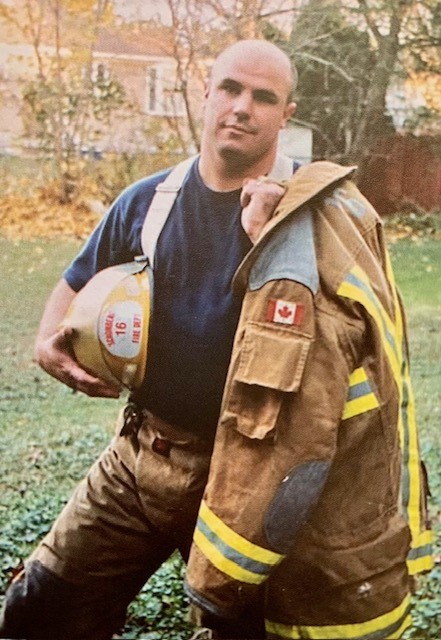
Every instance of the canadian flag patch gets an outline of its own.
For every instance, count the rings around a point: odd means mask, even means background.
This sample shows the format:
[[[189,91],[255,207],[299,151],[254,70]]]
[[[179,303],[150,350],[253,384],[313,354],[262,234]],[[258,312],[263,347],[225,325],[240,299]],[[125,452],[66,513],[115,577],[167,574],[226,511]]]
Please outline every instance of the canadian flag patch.
[[[299,326],[302,322],[304,313],[304,305],[279,299],[273,299],[269,301],[267,313],[267,321],[289,325]]]

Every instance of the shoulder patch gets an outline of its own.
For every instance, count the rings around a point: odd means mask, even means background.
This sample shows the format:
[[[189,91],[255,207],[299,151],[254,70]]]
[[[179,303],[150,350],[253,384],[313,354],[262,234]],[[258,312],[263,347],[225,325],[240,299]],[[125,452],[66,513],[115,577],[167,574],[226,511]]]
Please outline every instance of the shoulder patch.
[[[304,305],[297,303],[280,299],[271,299],[268,304],[266,320],[271,322],[296,326],[300,326],[302,323],[304,312]]]
[[[313,294],[317,293],[319,281],[314,240],[312,213],[310,209],[304,208],[293,216],[281,223],[268,240],[252,267],[249,276],[249,289],[257,290],[269,281],[283,279],[293,280],[302,284],[309,288]]]

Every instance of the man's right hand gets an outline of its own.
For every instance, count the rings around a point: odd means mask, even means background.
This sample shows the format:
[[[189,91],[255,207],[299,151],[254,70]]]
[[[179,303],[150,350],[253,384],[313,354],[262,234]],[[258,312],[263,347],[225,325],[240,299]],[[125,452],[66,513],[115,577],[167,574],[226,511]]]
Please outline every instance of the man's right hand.
[[[69,327],[59,328],[76,293],[62,278],[57,284],[49,297],[44,310],[34,348],[34,360],[49,374],[71,388],[92,397],[118,398],[121,390],[119,387],[94,376],[82,368],[76,360],[72,346],[73,329]]]
[[[71,388],[92,397],[100,397],[119,398],[120,388],[90,374],[79,365],[75,358],[71,344],[71,339],[74,330],[69,327],[64,327],[48,338],[37,340],[34,351],[34,360],[49,374]]]

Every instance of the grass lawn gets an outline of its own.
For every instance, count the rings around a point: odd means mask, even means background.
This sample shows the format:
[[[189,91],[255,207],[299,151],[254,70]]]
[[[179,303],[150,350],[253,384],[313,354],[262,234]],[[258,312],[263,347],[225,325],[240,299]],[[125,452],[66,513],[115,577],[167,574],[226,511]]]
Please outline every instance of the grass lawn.
[[[0,485],[0,567],[2,588],[10,571],[33,547],[49,526],[76,483],[109,440],[120,401],[90,399],[73,393],[49,377],[32,362],[32,342],[46,297],[70,258],[78,249],[78,243],[65,241],[11,242],[0,238],[0,261],[2,277],[0,281],[2,353],[0,399],[0,452],[1,460]],[[441,243],[401,241],[391,247],[396,276],[408,309],[413,379],[423,449],[431,475],[432,507],[435,518],[439,523],[441,510],[441,476],[439,467],[441,396]],[[168,564],[133,605],[124,637],[157,640],[168,637],[178,640],[190,637],[189,628],[183,621],[184,600],[179,585],[180,563],[174,560]],[[441,574],[439,565],[430,578],[424,580],[417,598],[415,638],[441,638]]]

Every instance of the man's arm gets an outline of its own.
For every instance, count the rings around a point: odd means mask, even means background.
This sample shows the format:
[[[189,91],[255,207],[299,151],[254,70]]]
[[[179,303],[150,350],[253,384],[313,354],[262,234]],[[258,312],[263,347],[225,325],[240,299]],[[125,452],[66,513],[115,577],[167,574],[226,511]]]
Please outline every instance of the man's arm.
[[[90,374],[79,365],[75,358],[71,343],[71,339],[74,329],[66,327],[60,328],[61,323],[76,293],[62,277],[57,284],[49,297],[44,310],[35,342],[34,351],[34,360],[49,374],[63,383],[72,388],[93,397],[105,397],[118,398],[120,389]]]

